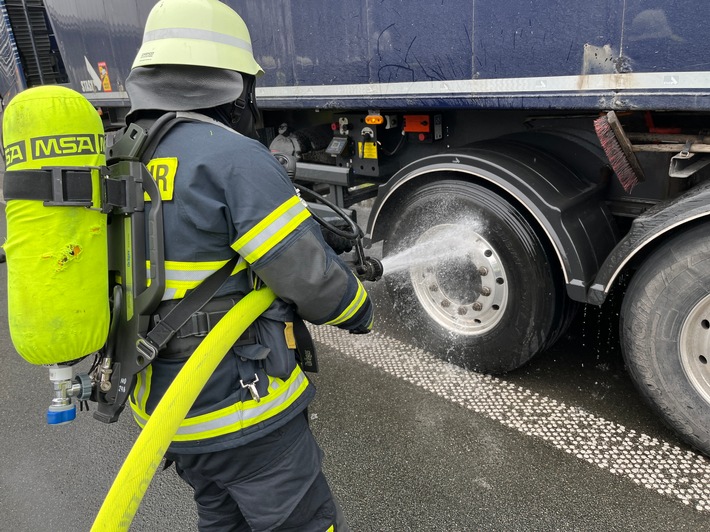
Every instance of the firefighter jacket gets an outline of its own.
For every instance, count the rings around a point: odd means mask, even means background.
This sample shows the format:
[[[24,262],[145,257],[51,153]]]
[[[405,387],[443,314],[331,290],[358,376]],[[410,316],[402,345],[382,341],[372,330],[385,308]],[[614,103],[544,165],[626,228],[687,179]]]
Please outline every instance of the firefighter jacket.
[[[212,304],[228,308],[263,281],[279,297],[230,350],[204,388],[169,446],[171,452],[192,453],[211,452],[242,445],[278,428],[304,410],[316,392],[298,364],[290,329],[295,313],[313,324],[327,324],[361,332],[372,328],[373,306],[362,284],[323,239],[319,225],[315,222],[282,168],[265,146],[199,114],[181,113],[195,120],[177,124],[162,138],[148,166],[161,191],[164,213],[166,270],[166,293],[154,319],[238,253],[239,261]],[[198,335],[176,340],[178,347],[172,349],[173,340],[137,378],[130,402],[137,424],[144,426],[162,396],[202,337]]]

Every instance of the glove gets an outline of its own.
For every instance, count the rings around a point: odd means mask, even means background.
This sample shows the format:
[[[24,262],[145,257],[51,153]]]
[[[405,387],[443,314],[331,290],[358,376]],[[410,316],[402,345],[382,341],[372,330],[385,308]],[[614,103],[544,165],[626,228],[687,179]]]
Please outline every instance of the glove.
[[[343,253],[351,251],[353,248],[353,241],[349,239],[340,236],[330,231],[325,228],[322,228],[323,237],[326,243],[339,255]]]

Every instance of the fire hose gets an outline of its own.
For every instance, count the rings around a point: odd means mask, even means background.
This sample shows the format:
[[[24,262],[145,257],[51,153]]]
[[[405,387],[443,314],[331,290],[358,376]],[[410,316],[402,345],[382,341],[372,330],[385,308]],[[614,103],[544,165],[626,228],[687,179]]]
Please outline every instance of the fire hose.
[[[92,532],[119,532],[128,530],[149,485],[167,449],[183,420],[202,389],[232,345],[254,320],[266,310],[277,296],[267,287],[248,294],[223,317],[202,341],[173,381],[138,437],[117,475],[101,507],[92,527]]]

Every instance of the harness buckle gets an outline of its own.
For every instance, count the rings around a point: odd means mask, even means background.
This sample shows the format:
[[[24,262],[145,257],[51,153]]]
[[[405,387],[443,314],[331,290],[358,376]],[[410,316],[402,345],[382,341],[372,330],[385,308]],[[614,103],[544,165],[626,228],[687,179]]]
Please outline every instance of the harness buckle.
[[[253,399],[258,403],[261,399],[255,384],[259,382],[258,374],[254,374],[254,380],[249,383],[244,383],[244,381],[240,379],[240,384],[242,388],[248,389]]]
[[[139,336],[139,337],[136,343],[136,349],[140,357],[143,357],[145,364],[139,364],[141,367],[141,369],[149,364],[157,356],[159,349],[154,345],[147,339]]]

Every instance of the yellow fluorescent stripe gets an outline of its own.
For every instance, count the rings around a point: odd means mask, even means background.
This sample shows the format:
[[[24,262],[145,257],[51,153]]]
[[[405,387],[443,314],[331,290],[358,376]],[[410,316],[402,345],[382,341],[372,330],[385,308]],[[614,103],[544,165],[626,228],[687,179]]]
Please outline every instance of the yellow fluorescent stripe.
[[[140,407],[144,413],[147,409],[147,401],[151,390],[152,376],[152,367],[153,366],[149,365],[145,368],[144,372],[140,372],[141,374],[145,373],[145,387],[143,395],[141,399]]]
[[[280,379],[269,377],[269,388],[271,392],[258,403],[254,400],[237,403],[213,412],[185,419],[180,426],[185,427],[217,420],[222,417],[234,414],[240,411],[247,413],[250,409],[261,408],[268,402],[276,402],[285,394],[289,393],[290,387],[296,379],[303,378],[297,389],[291,392],[290,396],[284,401],[276,405],[263,414],[250,419],[237,421],[229,425],[195,433],[182,435],[177,434],[173,437],[173,441],[193,441],[217,436],[234,432],[259,423],[285,410],[303,393],[310,383],[297,365],[289,378],[284,381]],[[141,407],[130,401],[136,422],[142,429],[150,418],[145,409],[145,403]],[[271,386],[274,381],[278,381],[281,385],[274,391]],[[146,400],[149,395],[145,393]]]
[[[210,261],[169,261],[165,260],[165,266],[167,270],[185,271],[216,270],[228,262],[228,260]],[[146,261],[146,267],[150,269],[150,261]]]
[[[269,391],[274,380],[280,383],[279,388],[270,392],[267,396],[263,397],[259,403],[254,400],[245,401],[233,404],[218,410],[201,415],[187,418],[181,423],[181,426],[190,426],[207,422],[229,415],[238,411],[247,411],[251,408],[257,408],[274,401],[286,393],[295,380],[303,373],[299,366],[297,366],[287,380],[275,378],[269,376]]]
[[[223,260],[219,261],[192,262],[176,261],[165,261],[166,270],[187,271],[214,270],[218,269],[228,262],[228,260]]]
[[[187,289],[180,289],[176,291],[173,299],[181,299],[185,297],[187,292]]]
[[[178,288],[191,289],[197,287],[205,279],[196,280],[174,279],[167,278],[166,281],[166,287],[174,288]],[[239,262],[230,275],[233,276],[237,274],[242,271],[246,270],[248,266],[245,262]],[[209,277],[207,275],[205,278]]]
[[[274,210],[234,243],[231,247],[237,251],[256,236],[257,236],[267,227],[289,209],[300,201],[299,196],[293,196],[288,200]]]
[[[227,259],[222,261],[192,262],[165,261],[165,269],[175,271],[202,271],[209,272],[216,271],[229,261]],[[239,261],[235,266],[233,273],[246,269],[247,265],[243,261]],[[146,260],[146,266],[148,272],[150,269],[150,262]]]
[[[142,386],[143,380],[143,372],[139,372],[136,376],[136,383],[133,390],[130,395],[131,403],[138,403],[138,396]]]
[[[367,295],[361,282],[357,278],[358,288],[355,296],[349,306],[336,318],[330,321],[326,322],[326,324],[335,325],[342,323],[354,315],[360,308],[366,299]]]
[[[242,429],[255,425],[265,420],[270,418],[287,409],[303,392],[308,387],[309,381],[304,379],[297,390],[285,401],[279,404],[265,413],[259,416],[245,420],[239,421],[229,425],[194,434],[182,435],[176,435],[172,441],[186,441],[201,440],[207,438],[211,438],[235,432]]]
[[[197,433],[182,435],[177,434],[173,437],[173,441],[177,442],[192,441],[215,437],[234,432],[257,424],[269,418],[274,416],[288,408],[305,390],[309,384],[308,380],[304,379],[295,392],[291,394],[288,400],[281,403],[267,412],[259,416],[246,420],[239,421],[229,425]],[[142,429],[150,417],[130,400],[130,405],[134,412],[134,420]],[[180,426],[184,426],[188,420],[185,420]],[[232,408],[233,412],[240,408]]]
[[[149,365],[143,370],[138,373],[135,386],[131,394],[130,403],[133,410],[140,414],[145,413],[147,402],[150,392],[152,377],[152,366]]]
[[[243,270],[246,270],[248,266],[246,262],[242,260],[238,261],[234,269],[230,275],[234,275],[239,272]]]
[[[292,233],[294,229],[310,216],[309,211],[303,210],[292,219],[282,228],[273,235],[267,239],[264,243],[251,253],[245,257],[246,262],[251,264],[253,263],[264,255],[287,236]]]
[[[196,287],[203,281],[195,281],[175,280],[171,280],[167,279],[166,282],[166,288],[173,288],[180,289],[178,288],[191,289]]]

